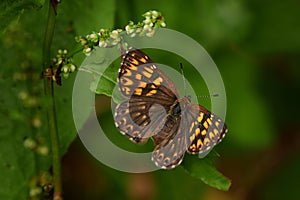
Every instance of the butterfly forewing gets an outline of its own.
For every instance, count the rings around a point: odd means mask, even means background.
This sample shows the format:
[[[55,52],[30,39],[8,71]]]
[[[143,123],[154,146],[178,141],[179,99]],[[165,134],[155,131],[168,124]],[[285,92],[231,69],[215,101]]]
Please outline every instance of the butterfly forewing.
[[[172,105],[177,99],[178,93],[177,89],[171,81],[156,65],[149,57],[139,50],[135,49],[130,49],[122,58],[121,66],[119,71],[118,80],[119,87],[123,96],[124,96],[128,99],[116,108],[115,115],[115,121],[116,125],[122,133],[128,136],[133,142],[144,142],[147,138],[156,134],[165,125],[166,115],[169,111]]]
[[[177,89],[170,79],[166,76],[148,56],[141,51],[137,49],[132,48],[122,57],[122,61],[120,69],[119,68],[118,82],[121,93],[126,97],[130,98],[132,94],[142,95],[141,91],[144,89],[150,90],[147,96],[151,96],[151,90],[154,94],[154,89],[162,85],[171,90],[175,98],[179,97],[179,93]]]

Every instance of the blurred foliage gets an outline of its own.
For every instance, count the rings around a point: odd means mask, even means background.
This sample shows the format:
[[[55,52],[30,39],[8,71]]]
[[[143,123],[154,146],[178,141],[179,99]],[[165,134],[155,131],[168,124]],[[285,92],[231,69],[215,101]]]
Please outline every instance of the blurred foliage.
[[[77,140],[72,144],[64,158],[64,186],[66,199],[185,199],[296,199],[299,195],[298,186],[300,141],[299,112],[300,70],[299,66],[300,40],[299,2],[295,0],[280,1],[236,0],[223,1],[217,0],[166,1],[150,0],[102,0],[76,1],[64,0],[58,7],[57,23],[52,48],[52,55],[55,55],[58,48],[75,49],[74,36],[105,28],[121,28],[130,20],[138,21],[142,12],[152,9],[160,10],[166,19],[167,27],[187,34],[204,46],[216,63],[223,77],[228,99],[226,122],[229,128],[227,136],[216,148],[220,155],[217,161],[218,169],[232,180],[232,186],[229,192],[221,192],[207,187],[200,181],[186,174],[181,166],[168,172],[162,170],[145,174],[129,174],[116,171],[99,163],[88,155],[81,143]],[[41,72],[41,52],[46,19],[46,8],[43,1],[1,1],[0,24],[1,69],[0,74],[1,96],[0,121],[0,180],[5,187],[0,187],[0,199],[28,199],[24,194],[30,193],[28,185],[33,176],[48,170],[50,165],[49,155],[41,155],[24,147],[24,140],[31,137],[41,146],[49,146],[44,107],[48,100],[43,99],[43,86],[39,76]],[[59,127],[59,131],[63,152],[67,151],[69,145],[76,136],[71,114],[71,95],[73,82],[73,78],[63,81],[63,87],[55,87]],[[110,100],[102,96],[96,96],[100,123],[111,120]],[[176,68],[181,60],[161,53],[151,56]],[[126,148],[137,150],[134,144],[129,144],[126,138],[116,134],[109,134],[110,139],[115,143],[126,143]],[[187,67],[186,77],[193,85],[202,85],[203,81],[192,75]],[[196,90],[206,95],[206,87],[200,86]],[[84,56],[76,56],[75,60],[78,65],[82,62]],[[138,148],[144,150],[152,148],[150,143]],[[203,104],[209,108],[209,99],[203,99]]]

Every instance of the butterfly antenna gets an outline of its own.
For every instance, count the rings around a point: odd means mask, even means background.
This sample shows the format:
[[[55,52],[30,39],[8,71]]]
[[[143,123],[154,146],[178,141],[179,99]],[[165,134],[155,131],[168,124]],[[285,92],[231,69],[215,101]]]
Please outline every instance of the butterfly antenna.
[[[197,95],[197,97],[202,98],[206,98],[217,97],[220,95],[218,94],[213,94],[209,95]]]
[[[186,96],[186,80],[184,74],[183,68],[183,64],[181,63],[180,62],[180,67],[182,75],[183,81],[184,92],[184,96]]]

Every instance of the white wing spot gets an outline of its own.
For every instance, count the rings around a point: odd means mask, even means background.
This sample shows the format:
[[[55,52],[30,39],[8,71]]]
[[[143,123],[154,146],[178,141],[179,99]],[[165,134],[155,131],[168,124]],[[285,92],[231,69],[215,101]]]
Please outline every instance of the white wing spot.
[[[118,127],[119,126],[117,122],[115,122],[115,126]]]
[[[173,165],[169,168],[172,169],[176,167],[176,165]]]
[[[120,130],[120,133],[124,135],[127,134],[125,132]]]

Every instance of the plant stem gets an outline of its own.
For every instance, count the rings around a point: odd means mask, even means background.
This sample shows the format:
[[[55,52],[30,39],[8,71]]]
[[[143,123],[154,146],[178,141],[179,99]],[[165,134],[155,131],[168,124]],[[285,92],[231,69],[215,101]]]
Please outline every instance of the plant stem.
[[[78,46],[76,49],[68,54],[67,58],[73,57],[74,55],[80,52],[83,52],[81,51],[85,48],[82,46]]]
[[[48,100],[49,98],[49,103],[47,106],[47,111],[48,125],[51,142],[52,157],[53,175],[53,183],[54,189],[53,200],[62,200],[62,192],[61,169],[61,163],[60,156],[59,141],[57,124],[56,117],[55,103],[54,94],[53,80],[44,78],[44,83],[45,95]],[[44,70],[50,67],[50,52],[53,35],[54,31],[55,23],[55,13],[50,1],[48,0],[48,5],[49,7],[48,12],[48,16],[45,35],[43,49],[43,68]]]
[[[95,74],[101,77],[103,76],[104,78],[116,85],[117,83],[117,81],[112,79],[104,74],[105,73],[102,73],[98,71],[94,70],[90,68],[82,67],[81,68],[80,66],[79,71],[87,72],[93,74]]]

